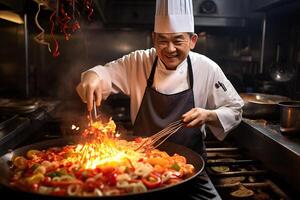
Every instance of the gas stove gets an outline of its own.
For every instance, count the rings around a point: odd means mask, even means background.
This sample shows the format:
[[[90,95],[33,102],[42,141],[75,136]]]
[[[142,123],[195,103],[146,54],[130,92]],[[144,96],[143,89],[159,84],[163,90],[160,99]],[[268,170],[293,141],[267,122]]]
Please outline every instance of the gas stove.
[[[237,145],[245,151],[247,151],[248,155],[257,160],[260,160],[264,165],[266,169],[275,173],[274,177],[280,177],[280,181],[284,186],[289,184],[289,188],[299,194],[300,192],[300,173],[297,173],[299,169],[300,163],[300,139],[299,134],[285,134],[280,131],[280,125],[278,121],[261,120],[257,120],[243,119],[243,120],[240,126],[230,134],[230,141]]]
[[[262,162],[254,159],[246,154],[240,149],[225,142],[211,141],[206,141],[207,149],[207,160],[206,171],[211,179],[215,187],[218,191],[222,199],[266,199],[270,200],[275,199],[295,199],[295,194],[287,186],[287,184],[283,184],[283,181],[265,167]]]
[[[58,101],[44,100],[40,99],[30,100],[4,99],[0,99],[0,147],[0,155],[4,154],[10,149],[14,149],[38,130],[48,118],[51,111],[53,111],[56,106],[59,102]]]

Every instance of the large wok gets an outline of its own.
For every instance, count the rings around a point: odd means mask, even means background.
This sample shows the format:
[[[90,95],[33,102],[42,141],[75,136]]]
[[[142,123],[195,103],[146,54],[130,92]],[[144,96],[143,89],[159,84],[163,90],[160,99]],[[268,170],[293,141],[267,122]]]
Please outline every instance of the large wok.
[[[284,96],[267,94],[259,93],[240,93],[240,95],[244,101],[243,113],[243,117],[254,119],[260,119],[258,118],[269,119],[279,119],[280,115],[280,109],[278,105],[278,103],[284,101],[288,101],[289,99],[290,98]]]
[[[52,196],[39,194],[35,193],[31,193],[27,191],[22,191],[12,187],[9,183],[10,178],[12,173],[10,169],[11,164],[11,160],[14,156],[25,155],[28,150],[32,149],[36,149],[40,150],[50,148],[48,147],[62,146],[70,144],[75,144],[78,142],[78,138],[74,137],[67,137],[67,138],[48,140],[42,142],[36,143],[19,148],[15,150],[0,157],[0,174],[1,172],[0,181],[1,185],[2,185],[8,189],[14,191],[14,195],[15,194],[23,195],[20,197],[24,197],[24,195],[35,197],[46,199],[57,199],[57,196]],[[188,148],[183,146],[168,142],[164,142],[158,149],[165,151],[171,155],[177,153],[186,157],[188,163],[192,164],[195,168],[195,174],[181,182],[167,187],[155,189],[142,193],[128,194],[116,196],[96,197],[93,198],[109,199],[119,199],[130,198],[128,199],[137,198],[141,198],[142,194],[144,198],[146,195],[154,195],[159,192],[177,189],[181,186],[185,185],[202,172],[204,168],[204,160],[200,155]],[[72,197],[75,198],[88,198],[86,197]],[[73,198],[71,197],[59,197],[62,198]]]

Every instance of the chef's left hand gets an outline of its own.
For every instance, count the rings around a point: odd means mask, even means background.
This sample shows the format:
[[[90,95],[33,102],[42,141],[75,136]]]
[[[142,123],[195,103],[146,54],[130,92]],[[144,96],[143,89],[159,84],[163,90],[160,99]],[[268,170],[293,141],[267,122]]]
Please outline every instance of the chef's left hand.
[[[209,124],[214,124],[219,123],[219,121],[216,112],[212,111],[213,110],[208,110],[200,108],[192,108],[191,110],[182,115],[182,121],[187,125],[185,126],[190,128],[199,127],[206,123]]]

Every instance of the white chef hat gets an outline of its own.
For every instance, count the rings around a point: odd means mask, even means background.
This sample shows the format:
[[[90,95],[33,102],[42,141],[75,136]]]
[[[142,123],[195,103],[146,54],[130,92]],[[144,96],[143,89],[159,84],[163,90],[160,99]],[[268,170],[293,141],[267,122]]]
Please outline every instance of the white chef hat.
[[[194,24],[193,9],[192,0],[156,0],[156,6],[155,23],[154,32],[161,33],[166,33],[187,32],[194,32]]]

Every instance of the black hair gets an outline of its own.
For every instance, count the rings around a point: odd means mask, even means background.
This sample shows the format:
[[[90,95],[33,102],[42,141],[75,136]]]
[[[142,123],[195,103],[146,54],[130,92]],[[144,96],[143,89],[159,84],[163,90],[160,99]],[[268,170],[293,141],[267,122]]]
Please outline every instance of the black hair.
[[[191,39],[192,37],[195,33],[191,32],[187,32],[190,37]]]

